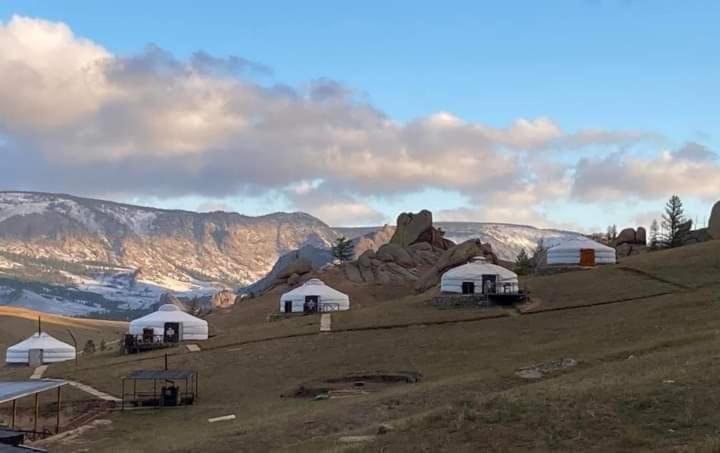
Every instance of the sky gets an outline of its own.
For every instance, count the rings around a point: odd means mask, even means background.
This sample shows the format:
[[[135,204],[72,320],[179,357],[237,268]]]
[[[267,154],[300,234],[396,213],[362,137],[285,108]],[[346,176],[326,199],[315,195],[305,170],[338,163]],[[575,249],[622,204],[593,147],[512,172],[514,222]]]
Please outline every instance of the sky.
[[[60,192],[170,208],[237,211],[251,216],[277,211],[306,211],[335,226],[391,224],[400,212],[430,209],[438,220],[503,222],[586,231],[602,231],[611,223],[620,227],[644,225],[659,217],[665,200],[675,192],[685,201],[687,214],[702,226],[720,192],[720,3],[715,1],[561,0],[550,2],[504,1],[399,1],[335,2],[125,1],[121,2],[4,0],[0,5],[0,189]]]

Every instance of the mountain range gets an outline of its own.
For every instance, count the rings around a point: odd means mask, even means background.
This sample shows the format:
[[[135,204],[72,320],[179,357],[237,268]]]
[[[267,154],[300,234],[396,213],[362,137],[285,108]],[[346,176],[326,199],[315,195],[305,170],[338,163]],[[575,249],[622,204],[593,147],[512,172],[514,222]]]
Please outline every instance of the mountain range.
[[[313,216],[303,213],[277,213],[256,217],[229,212],[198,212],[159,209],[59,194],[27,192],[0,192],[0,304],[20,306],[48,312],[83,316],[128,317],[133,310],[148,310],[165,291],[187,296],[211,294],[221,288],[242,288],[262,279],[283,256],[301,249],[306,256],[316,256],[314,264],[319,265],[330,259],[328,249],[338,236],[344,235],[359,240],[375,233],[383,227],[351,228],[332,228]],[[476,237],[490,243],[501,259],[512,261],[521,248],[531,249],[539,239],[564,237],[575,233],[504,224],[439,222],[438,226],[446,232],[446,237],[457,242]]]

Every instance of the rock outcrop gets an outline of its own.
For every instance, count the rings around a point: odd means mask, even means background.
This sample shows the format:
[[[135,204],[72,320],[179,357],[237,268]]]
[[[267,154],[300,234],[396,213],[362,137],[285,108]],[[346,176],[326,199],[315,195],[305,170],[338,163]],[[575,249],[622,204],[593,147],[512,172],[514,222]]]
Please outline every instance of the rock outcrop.
[[[708,234],[711,238],[716,240],[720,239],[720,201],[718,201],[713,207],[711,211],[710,217],[707,230],[708,230]]]
[[[427,210],[423,210],[418,213],[402,213],[398,216],[396,230],[391,239],[390,243],[398,245],[403,248],[405,248],[418,241],[418,237],[432,227],[433,221],[431,212]]]
[[[686,244],[691,232],[692,226],[692,220],[688,220],[678,225],[677,235],[679,243],[683,245]]]
[[[394,262],[404,267],[409,268],[415,267],[415,262],[408,249],[404,248],[397,244],[391,243],[381,246],[376,255],[377,259],[383,262]]]
[[[257,295],[279,285],[294,286],[307,279],[310,274],[326,265],[333,262],[334,258],[329,250],[307,246],[297,250],[293,251],[286,254],[281,257],[267,276],[253,284],[240,290],[240,294],[253,295]]]
[[[636,231],[636,240],[638,244],[647,244],[647,232],[645,228],[643,227],[638,227]]]
[[[222,290],[217,293],[212,297],[211,301],[211,305],[213,309],[218,308],[227,308],[233,306],[236,302],[238,297],[237,294],[232,291],[228,290]]]
[[[449,249],[442,254],[431,268],[424,272],[415,285],[415,290],[419,292],[425,291],[438,284],[443,273],[452,268],[469,262],[473,257],[483,256],[490,262],[497,264],[498,260],[489,244],[484,244],[479,240],[468,240]]]
[[[647,242],[647,233],[645,227],[638,227],[637,230],[632,228],[625,228],[618,234],[617,238],[612,241],[610,245],[615,248],[617,257],[620,258],[644,253],[648,251]]]
[[[634,228],[625,228],[618,234],[617,238],[613,240],[611,245],[616,247],[623,244],[628,244],[647,245],[647,234],[645,228],[639,226],[636,231]]]
[[[355,260],[357,259],[365,252],[369,250],[377,251],[380,247],[389,242],[395,232],[395,226],[384,225],[380,230],[370,233],[364,235],[353,239]]]

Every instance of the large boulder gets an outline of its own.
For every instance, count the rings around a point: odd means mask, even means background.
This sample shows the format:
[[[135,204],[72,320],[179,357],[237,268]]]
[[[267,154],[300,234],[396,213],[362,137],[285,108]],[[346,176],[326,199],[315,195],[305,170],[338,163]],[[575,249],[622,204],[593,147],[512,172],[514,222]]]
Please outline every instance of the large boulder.
[[[351,262],[347,263],[344,263],[342,267],[346,277],[352,282],[357,283],[363,283],[364,281],[363,277],[357,264]]]
[[[226,308],[234,305],[236,302],[238,296],[233,291],[227,290],[222,290],[217,293],[213,296],[211,300],[211,304],[212,308]]]
[[[278,279],[285,279],[289,278],[293,274],[303,275],[310,272],[314,269],[311,261],[305,257],[299,257],[289,263],[282,269],[280,271],[277,276]]]
[[[716,240],[720,239],[720,200],[712,208],[708,226],[708,233],[711,238]]]
[[[402,213],[398,216],[396,229],[390,241],[392,244],[396,244],[403,248],[405,248],[418,241],[419,237],[428,230],[432,228],[433,220],[431,211],[423,210],[418,213]]]
[[[647,232],[645,228],[643,227],[638,227],[636,231],[636,240],[638,244],[647,244]]]
[[[677,236],[679,244],[684,244],[689,236],[691,231],[692,225],[692,220],[688,220],[678,225]]]
[[[469,262],[472,258],[480,256],[484,257],[490,262],[497,264],[498,260],[489,244],[484,244],[478,239],[469,240],[454,246],[447,250],[438,258],[437,262],[418,279],[415,285],[416,292],[422,292],[427,290],[438,284],[443,273],[452,268]]]
[[[389,243],[380,247],[376,255],[378,259],[384,262],[394,262],[406,268],[411,268],[415,266],[415,263],[413,259],[406,249],[395,243]]]
[[[294,272],[287,280],[287,284],[289,287],[293,287],[297,285],[300,281],[301,276],[299,274],[295,273]]]
[[[385,225],[379,230],[353,239],[354,249],[354,256],[356,260],[364,253],[369,250],[377,251],[381,246],[389,242],[395,231],[395,226]]]
[[[688,232],[683,238],[683,245],[687,245],[699,243],[708,241],[714,239],[710,236],[708,228],[703,228],[701,229],[693,230]]]
[[[633,244],[637,243],[636,232],[633,228],[624,228],[618,235],[614,242],[618,245],[626,243]]]
[[[376,254],[373,250],[369,249],[364,252],[357,260],[358,266],[362,268],[369,268],[372,266],[372,262],[375,258]]]

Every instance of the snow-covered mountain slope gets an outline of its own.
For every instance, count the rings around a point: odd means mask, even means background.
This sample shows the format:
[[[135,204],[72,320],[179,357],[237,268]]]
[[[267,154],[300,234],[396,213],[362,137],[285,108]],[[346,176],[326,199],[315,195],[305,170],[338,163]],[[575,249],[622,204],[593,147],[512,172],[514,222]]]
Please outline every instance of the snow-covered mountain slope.
[[[579,233],[549,229],[540,229],[532,226],[496,223],[464,222],[433,222],[435,226],[445,231],[445,237],[457,243],[471,239],[480,238],[482,242],[491,244],[495,252],[501,260],[514,261],[522,248],[531,254],[538,242],[542,239],[546,248],[566,238],[574,238],[583,236]],[[338,233],[350,238],[354,238],[378,231],[384,227],[334,228]]]
[[[338,234],[318,219],[303,213],[278,213],[257,217],[244,216],[236,213],[216,212],[204,213],[150,208],[56,194],[17,192],[0,192],[0,278],[73,288],[102,296],[110,304],[114,303],[121,308],[140,308],[157,301],[158,294],[167,291],[192,295],[210,292],[218,288],[244,286],[258,280],[267,274],[280,256],[305,246],[328,248]],[[0,304],[9,302],[6,291],[0,295]],[[15,301],[24,300],[15,293]]]
[[[521,249],[525,249],[530,255],[541,238],[546,247],[551,246],[564,239],[581,237],[580,233],[549,229],[541,229],[530,226],[509,224],[493,223],[458,222],[436,222],[435,225],[445,231],[445,237],[457,243],[474,238],[478,238],[487,243],[491,244],[495,252],[501,260],[514,261]]]

